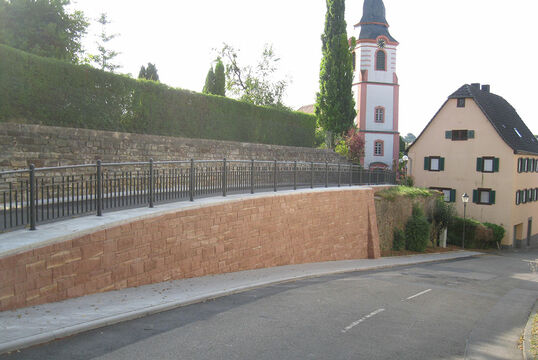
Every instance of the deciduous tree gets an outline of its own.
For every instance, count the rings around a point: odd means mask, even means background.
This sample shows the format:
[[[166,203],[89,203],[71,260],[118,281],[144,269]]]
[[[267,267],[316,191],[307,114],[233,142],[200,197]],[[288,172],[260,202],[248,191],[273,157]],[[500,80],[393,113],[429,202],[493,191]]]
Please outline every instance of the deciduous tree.
[[[70,4],[70,0],[0,0],[0,43],[41,56],[57,58],[75,63],[81,62],[82,51],[81,39],[85,33],[89,24],[81,11],[67,12],[66,7]]]
[[[279,108],[287,108],[283,103],[282,98],[289,83],[283,79],[276,79],[276,74],[278,69],[277,65],[280,60],[275,54],[271,45],[266,45],[262,54],[262,57],[256,66],[241,65],[238,58],[238,51],[225,43],[223,48],[220,52],[220,56],[225,64],[226,70],[226,89],[243,101],[257,105],[274,107]]]

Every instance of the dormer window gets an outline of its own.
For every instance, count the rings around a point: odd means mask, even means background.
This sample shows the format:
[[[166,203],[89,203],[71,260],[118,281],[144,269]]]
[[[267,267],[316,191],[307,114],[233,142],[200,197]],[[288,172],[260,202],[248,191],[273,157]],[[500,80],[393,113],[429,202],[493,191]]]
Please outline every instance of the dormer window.
[[[378,71],[386,71],[386,53],[382,50],[378,50],[376,53],[376,65],[375,69]]]

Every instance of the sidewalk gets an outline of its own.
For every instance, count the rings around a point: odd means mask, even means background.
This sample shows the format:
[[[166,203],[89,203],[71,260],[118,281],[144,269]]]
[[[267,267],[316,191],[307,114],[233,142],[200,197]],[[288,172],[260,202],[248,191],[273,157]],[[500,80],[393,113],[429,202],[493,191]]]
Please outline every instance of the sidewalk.
[[[65,337],[93,329],[149,315],[194,303],[272,284],[306,278],[348,272],[372,270],[393,267],[459,259],[482,255],[476,252],[461,251],[446,253],[383,258],[372,260],[355,260],[284,266],[275,268],[255,270],[198,278],[174,281],[86,296],[54,303],[4,312],[0,312],[0,354]]]

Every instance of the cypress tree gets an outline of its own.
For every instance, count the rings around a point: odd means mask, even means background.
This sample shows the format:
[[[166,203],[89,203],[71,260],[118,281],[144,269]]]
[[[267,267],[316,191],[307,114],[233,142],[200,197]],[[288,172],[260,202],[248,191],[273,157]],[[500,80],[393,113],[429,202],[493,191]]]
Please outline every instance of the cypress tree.
[[[138,77],[140,79],[152,80],[153,81],[159,82],[159,78],[156,66],[149,62],[147,67],[141,66]]]
[[[352,127],[356,114],[352,91],[353,72],[352,61],[352,56],[347,36],[345,16],[345,0],[326,0],[327,8],[325,27],[322,37],[322,59],[320,73],[320,87],[315,108],[315,113],[320,124],[327,133],[328,147],[334,147],[334,135],[340,135]]]
[[[225,96],[225,84],[226,86],[225,79],[225,71],[224,66],[220,58],[220,56],[217,60],[217,64],[216,64],[214,73],[215,77],[215,81],[214,94],[216,95]]]
[[[213,67],[211,67],[207,74],[205,84],[203,89],[203,93],[206,94],[214,94],[215,86],[215,75],[213,69]]]

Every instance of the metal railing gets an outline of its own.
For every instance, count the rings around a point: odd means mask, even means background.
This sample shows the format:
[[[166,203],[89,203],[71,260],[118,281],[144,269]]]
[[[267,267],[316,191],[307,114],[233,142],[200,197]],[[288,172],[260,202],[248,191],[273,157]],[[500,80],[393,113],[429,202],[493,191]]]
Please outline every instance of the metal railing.
[[[2,205],[0,209],[0,232],[25,227],[35,231],[37,224],[92,214],[100,216],[109,211],[146,206],[153,207],[157,203],[184,201],[193,201],[197,198],[232,194],[277,191],[281,189],[291,189],[361,185],[396,184],[396,173],[385,170],[365,170],[356,165],[289,161],[194,160],[188,161],[160,161],[113,163],[102,163],[43,168],[36,168],[31,164],[29,169],[0,172],[0,190]]]

